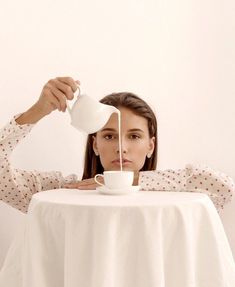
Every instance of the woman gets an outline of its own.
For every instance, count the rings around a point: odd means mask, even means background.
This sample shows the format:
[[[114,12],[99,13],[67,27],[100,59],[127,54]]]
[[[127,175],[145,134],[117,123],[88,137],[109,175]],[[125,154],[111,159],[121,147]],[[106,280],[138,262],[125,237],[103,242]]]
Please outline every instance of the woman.
[[[64,188],[95,189],[97,185],[94,180],[94,175],[105,170],[116,170],[120,169],[118,142],[117,114],[113,114],[105,126],[95,134],[88,136],[85,158],[84,174],[81,181],[77,181],[76,174],[65,177],[58,171],[53,172],[25,171],[12,168],[9,159],[11,153],[19,141],[26,136],[38,121],[55,110],[66,112],[66,100],[71,100],[80,82],[68,77],[59,77],[48,81],[44,87],[38,101],[26,112],[13,118],[0,132],[0,199],[21,211],[26,213],[31,198],[34,193],[51,189]],[[175,170],[156,171],[157,161],[157,122],[154,114],[150,107],[141,99],[132,93],[117,93],[106,96],[100,102],[115,106],[121,111],[121,124],[122,130],[121,134],[122,144],[123,169],[135,171],[134,184],[140,185],[142,190],[165,191],[179,191],[202,192],[208,194],[214,203],[218,211],[223,208],[224,204],[231,200],[234,190],[234,184],[231,178],[222,173],[214,171],[207,167],[196,167],[188,164],[185,169]]]

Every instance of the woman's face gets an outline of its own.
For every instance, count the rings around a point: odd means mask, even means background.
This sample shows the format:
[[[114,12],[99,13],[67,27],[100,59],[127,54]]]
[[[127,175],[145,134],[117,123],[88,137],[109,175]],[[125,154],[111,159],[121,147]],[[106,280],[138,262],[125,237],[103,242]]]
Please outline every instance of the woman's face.
[[[121,111],[121,130],[122,152],[122,158],[123,170],[128,170],[139,171],[144,165],[147,154],[152,154],[153,150],[154,150],[155,138],[149,138],[148,123],[146,118],[134,114],[131,110],[122,107],[118,109]],[[111,116],[109,120],[102,130],[98,131],[93,141],[93,148],[95,153],[99,155],[101,163],[105,171],[106,170],[120,170],[119,150],[118,133],[118,115],[114,113]]]

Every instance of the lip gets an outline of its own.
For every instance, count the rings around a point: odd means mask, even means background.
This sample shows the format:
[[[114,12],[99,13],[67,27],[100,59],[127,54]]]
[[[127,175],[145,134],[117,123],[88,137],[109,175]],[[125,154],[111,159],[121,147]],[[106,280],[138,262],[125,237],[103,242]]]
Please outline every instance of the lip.
[[[122,161],[123,163],[127,162],[131,162],[131,161],[125,158],[123,158]],[[114,160],[113,159],[112,163],[116,162],[120,162],[120,158],[118,158]]]
[[[127,159],[122,159],[122,165],[126,165],[130,163],[131,163],[131,161]],[[116,159],[111,162],[116,165],[120,165],[120,159]]]

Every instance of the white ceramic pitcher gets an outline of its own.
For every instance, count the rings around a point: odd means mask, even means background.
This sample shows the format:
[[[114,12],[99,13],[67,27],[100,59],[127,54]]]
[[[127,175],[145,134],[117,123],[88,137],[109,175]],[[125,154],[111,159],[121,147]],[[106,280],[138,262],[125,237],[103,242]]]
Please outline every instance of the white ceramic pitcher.
[[[86,133],[90,134],[94,133],[103,128],[109,119],[112,113],[119,113],[119,110],[113,106],[108,105],[100,103],[99,101],[84,94],[80,94],[80,88],[78,87],[79,92],[77,97],[75,96],[76,100],[71,108],[69,105],[69,101],[67,101],[67,109],[71,117],[71,125],[77,129]]]

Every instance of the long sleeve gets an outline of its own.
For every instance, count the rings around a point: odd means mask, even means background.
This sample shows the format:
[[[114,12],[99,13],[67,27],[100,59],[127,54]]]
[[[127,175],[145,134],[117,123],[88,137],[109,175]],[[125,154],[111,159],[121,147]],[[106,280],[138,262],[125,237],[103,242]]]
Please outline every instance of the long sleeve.
[[[55,171],[44,172],[36,171],[27,171],[11,167],[10,157],[14,149],[21,140],[27,136],[30,132],[34,125],[32,124],[18,125],[15,120],[20,115],[16,115],[7,125],[0,130],[0,199],[6,203],[19,210],[26,213],[32,196],[34,193],[51,189],[61,188],[63,184],[73,182],[77,180],[77,176],[73,174],[64,178],[61,172]]]
[[[206,166],[196,166],[188,164],[185,169],[175,170],[170,169],[162,171],[148,171],[140,172],[139,183],[142,190],[157,191],[177,191],[198,192],[205,193],[210,197],[216,208],[218,212],[219,211],[224,208],[225,204],[231,201],[235,191],[235,186],[233,180],[228,176],[221,172],[213,170]]]

